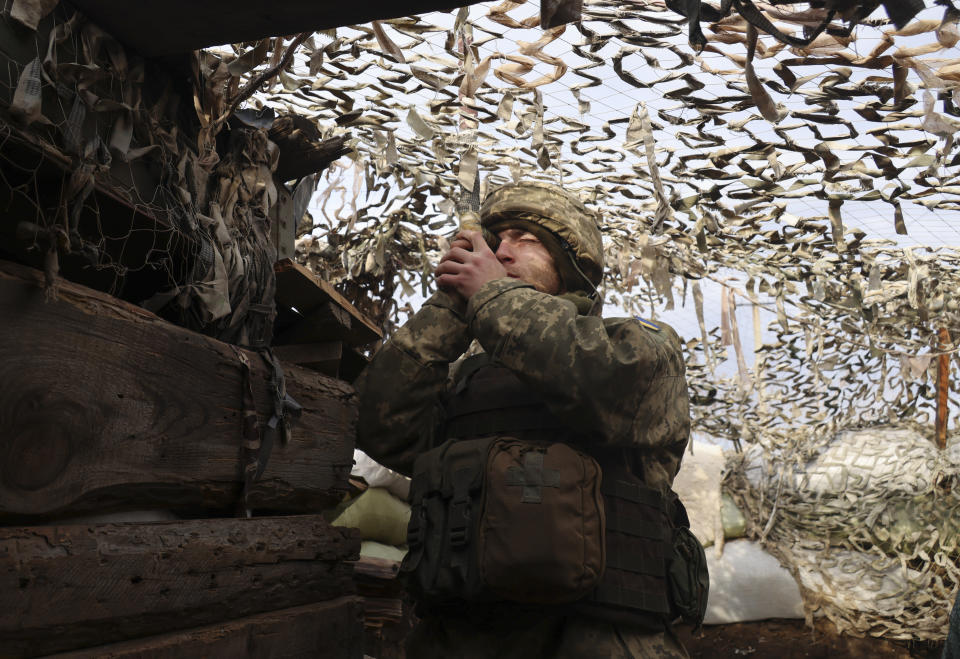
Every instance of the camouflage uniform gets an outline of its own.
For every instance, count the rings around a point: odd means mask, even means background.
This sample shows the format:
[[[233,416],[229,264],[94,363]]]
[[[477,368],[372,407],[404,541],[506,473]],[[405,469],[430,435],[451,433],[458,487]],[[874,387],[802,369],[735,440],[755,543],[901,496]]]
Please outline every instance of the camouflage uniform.
[[[688,397],[679,337],[672,328],[661,324],[658,331],[635,319],[606,319],[581,313],[569,296],[550,296],[519,280],[505,278],[486,282],[465,306],[446,292],[438,292],[381,348],[360,379],[359,447],[384,465],[410,475],[415,457],[443,441],[424,431],[436,427],[449,383],[449,368],[474,340],[499,364],[508,368],[545,401],[551,412],[578,434],[589,435],[595,449],[622,452],[623,462],[650,487],[668,490],[677,471],[689,436]],[[552,614],[543,608],[524,617],[512,610],[500,616],[496,607],[480,612],[460,609],[425,619],[410,637],[410,656],[475,657],[683,657],[687,655],[668,629],[658,633],[583,618]]]

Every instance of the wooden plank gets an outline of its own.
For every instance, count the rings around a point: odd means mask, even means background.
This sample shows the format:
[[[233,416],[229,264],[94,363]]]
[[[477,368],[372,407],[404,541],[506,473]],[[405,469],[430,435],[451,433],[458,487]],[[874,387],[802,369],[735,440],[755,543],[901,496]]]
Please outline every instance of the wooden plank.
[[[319,515],[267,518],[187,520],[172,522],[0,528],[0,638],[4,639],[2,653],[16,656],[46,654],[198,626],[353,594],[352,563],[345,561],[359,554],[359,537],[355,530],[333,528]]]
[[[171,509],[232,508],[240,497],[244,372],[234,347],[173,325],[137,307],[62,280],[57,301],[45,300],[42,272],[0,261],[0,405],[0,519],[90,510],[167,508]],[[250,492],[249,503],[256,509],[313,512],[330,504],[347,488],[354,444],[357,408],[355,392],[347,383],[292,365],[284,365],[288,393],[304,407],[289,443],[274,446],[266,470]],[[246,352],[252,371],[251,381],[260,424],[266,423],[273,411],[272,372],[258,354]]]
[[[364,355],[355,349],[347,348],[341,361],[339,377],[352,384],[369,363],[369,359]]]
[[[401,3],[379,0],[357,3],[318,2],[314,0],[292,0],[268,2],[261,0],[206,0],[202,3],[191,0],[167,0],[162,3],[142,3],[125,0],[73,0],[73,4],[80,8],[100,26],[117,38],[148,56],[185,52],[208,46],[248,41],[262,38],[364,23],[374,20],[400,17],[474,4],[473,0],[417,0]]]
[[[339,362],[344,346],[342,341],[306,343],[277,346],[273,347],[274,354],[283,361],[294,364],[303,365],[326,362]]]
[[[327,301],[331,301],[348,312],[352,320],[349,342],[353,345],[363,345],[382,339],[382,331],[371,322],[327,282],[315,275],[303,266],[289,259],[277,261],[275,268],[277,279],[277,291],[276,298],[278,306],[294,307],[305,316]]]
[[[273,343],[278,346],[292,344],[317,343],[339,340],[350,342],[350,338],[353,333],[353,318],[347,311],[331,300],[323,303],[308,313],[300,320],[276,336]]]
[[[302,366],[348,382],[352,383],[369,363],[369,359],[356,349],[346,345],[341,341],[331,341],[277,346],[273,347],[273,352],[281,360]]]
[[[295,344],[273,347],[274,354],[283,361],[319,371],[333,377],[338,377],[341,359],[345,347],[341,341],[331,341],[322,343]]]
[[[183,659],[189,657],[244,657],[252,659],[281,656],[285,659],[360,659],[363,655],[363,601],[355,595],[329,601],[266,613],[187,631],[162,635],[62,654],[52,655],[57,659]]]

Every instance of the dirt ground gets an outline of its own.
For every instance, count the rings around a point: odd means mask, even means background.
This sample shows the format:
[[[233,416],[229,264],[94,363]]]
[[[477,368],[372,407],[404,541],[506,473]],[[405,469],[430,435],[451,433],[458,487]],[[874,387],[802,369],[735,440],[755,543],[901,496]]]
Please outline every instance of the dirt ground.
[[[712,626],[704,626],[696,635],[688,625],[676,629],[692,659],[739,659],[743,657],[754,659],[860,659],[940,659],[943,643],[897,642],[874,638],[858,638],[838,634],[831,622],[824,620],[817,621],[814,629],[808,628],[802,620],[771,620]]]

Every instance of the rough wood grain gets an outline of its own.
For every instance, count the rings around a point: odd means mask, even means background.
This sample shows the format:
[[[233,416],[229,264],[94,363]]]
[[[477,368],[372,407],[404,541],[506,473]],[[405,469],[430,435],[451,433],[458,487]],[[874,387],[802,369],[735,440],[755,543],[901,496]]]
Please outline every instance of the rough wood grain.
[[[304,315],[302,319],[277,335],[274,340],[274,345],[278,346],[296,344],[324,342],[338,340],[349,341],[351,336],[354,323],[352,316],[344,309],[332,301],[326,301]]]
[[[286,659],[360,659],[363,655],[363,604],[359,597],[349,596],[325,602],[261,614],[210,626],[67,653],[54,655],[55,659],[185,659],[195,657],[241,657],[252,659],[279,657]]]
[[[338,377],[342,357],[346,348],[342,341],[331,341],[320,343],[294,344],[274,347],[274,354],[285,362],[295,364],[318,371],[333,377]]]
[[[243,407],[243,372],[234,347],[172,325],[143,310],[106,295],[63,281],[56,301],[45,300],[42,272],[0,261],[0,430],[0,519],[80,511],[156,507],[176,509],[230,508],[239,500]],[[293,365],[284,365],[288,391],[304,408],[289,444],[274,446],[265,472],[250,494],[249,502],[256,508],[310,513],[328,505],[347,487],[355,435],[356,405],[354,390],[344,382]],[[260,356],[249,351],[256,407],[262,424],[272,415],[271,371]]]
[[[24,656],[50,653],[204,625],[258,613],[316,602],[353,594],[353,564],[345,561],[359,554],[359,537],[354,530],[331,527],[320,515],[248,519],[184,520],[172,522],[0,528],[0,655]]]
[[[277,306],[295,307],[304,317],[328,301],[331,301],[349,314],[352,320],[350,331],[346,338],[353,345],[363,345],[382,338],[382,331],[361,313],[329,283],[318,277],[301,265],[288,259],[282,259],[275,264],[277,280]]]

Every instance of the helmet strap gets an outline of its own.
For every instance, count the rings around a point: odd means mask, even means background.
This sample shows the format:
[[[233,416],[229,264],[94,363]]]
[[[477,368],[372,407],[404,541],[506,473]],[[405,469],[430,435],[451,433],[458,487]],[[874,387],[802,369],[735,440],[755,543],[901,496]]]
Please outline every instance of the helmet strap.
[[[589,287],[588,296],[591,300],[595,300],[599,294],[598,290],[580,267],[577,261],[576,256],[571,245],[559,236],[556,236],[564,252],[568,257],[573,267],[583,280]]]

